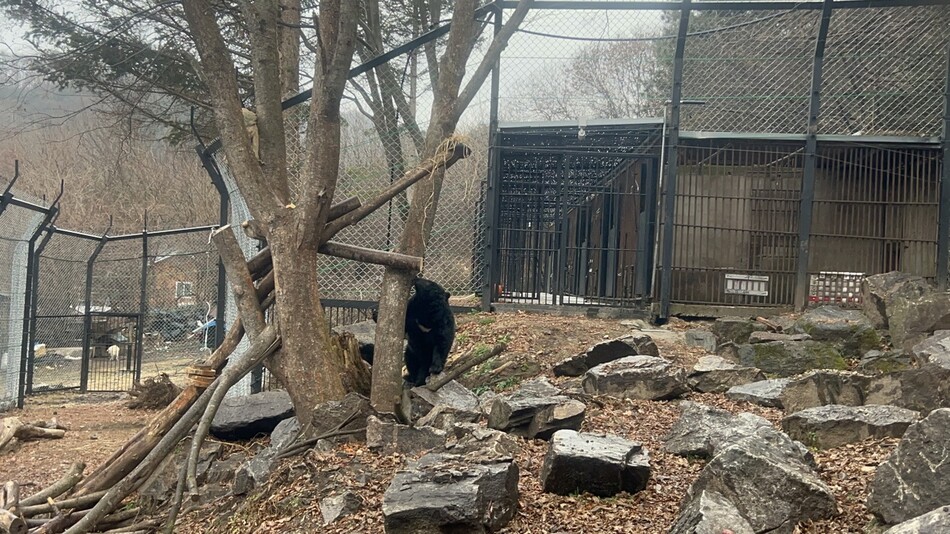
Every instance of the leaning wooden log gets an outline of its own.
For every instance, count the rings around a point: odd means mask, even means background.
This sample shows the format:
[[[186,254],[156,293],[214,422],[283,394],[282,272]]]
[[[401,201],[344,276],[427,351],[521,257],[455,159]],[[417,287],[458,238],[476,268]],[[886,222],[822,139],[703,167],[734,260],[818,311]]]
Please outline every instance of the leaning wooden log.
[[[507,349],[507,345],[503,343],[496,345],[486,352],[479,354],[477,349],[473,349],[467,354],[462,356],[458,359],[456,364],[431,380],[425,387],[431,391],[436,391],[449,382],[460,376],[473,367],[482,363],[495,356],[499,355]]]
[[[81,462],[75,462],[71,466],[65,476],[56,482],[40,491],[28,497],[24,498],[20,501],[20,506],[25,509],[34,505],[40,505],[47,502],[47,498],[55,498],[67,492],[77,485],[82,479],[85,463]]]
[[[54,513],[56,509],[84,510],[94,505],[101,498],[105,495],[106,491],[101,491],[78,497],[73,497],[57,501],[25,506],[21,505],[20,510],[23,515],[27,517],[32,517],[37,515]]]
[[[142,429],[78,485],[77,496],[108,489],[131,472],[159,442],[162,438],[189,409],[205,389],[191,384],[184,388],[178,398],[153,418],[146,427]],[[222,343],[202,364],[218,369],[222,368],[243,337],[245,331],[239,318],[228,331]]]
[[[326,255],[362,262],[386,266],[415,273],[423,271],[423,258],[392,252],[383,251],[334,242],[328,242],[319,248],[319,252]]]

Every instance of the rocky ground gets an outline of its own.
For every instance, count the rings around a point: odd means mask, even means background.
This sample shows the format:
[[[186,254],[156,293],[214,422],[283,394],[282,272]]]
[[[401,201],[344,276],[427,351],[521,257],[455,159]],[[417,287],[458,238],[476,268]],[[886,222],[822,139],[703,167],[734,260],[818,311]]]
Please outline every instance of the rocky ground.
[[[729,400],[723,393],[689,393],[673,401],[624,400],[602,395],[589,398],[582,431],[608,433],[642,443],[649,452],[652,474],[645,491],[602,498],[584,494],[558,495],[542,492],[540,472],[548,442],[525,439],[515,460],[520,470],[518,512],[502,532],[546,533],[591,532],[655,533],[669,530],[689,489],[705,464],[704,460],[665,453],[662,440],[680,416],[682,400],[691,400],[735,413],[750,412],[765,418],[781,431],[782,410]],[[281,461],[265,485],[244,496],[219,498],[190,510],[180,518],[175,532],[383,532],[382,498],[395,473],[416,455],[378,454],[360,443],[345,443],[324,451],[313,450]],[[460,381],[477,394],[511,392],[528,379],[541,375],[566,388],[578,379],[553,376],[553,365],[599,342],[632,333],[651,335],[662,357],[689,370],[709,351],[685,344],[686,329],[709,329],[710,323],[674,320],[660,329],[642,322],[515,313],[493,314],[475,313],[459,316],[455,355],[477,345],[506,341],[509,350],[468,372]],[[54,414],[69,430],[63,440],[27,442],[2,456],[0,480],[14,479],[31,485],[23,489],[27,494],[57,479],[74,459],[84,459],[88,471],[103,460],[146,422],[151,412],[127,410],[117,398],[62,396],[32,397],[28,409],[11,413],[25,420],[47,419]],[[830,519],[801,524],[797,531],[811,533],[882,531],[865,505],[874,471],[896,447],[898,439],[871,439],[825,450],[813,449],[818,475],[836,497],[839,513]],[[324,527],[320,501],[348,490],[359,497],[358,510]],[[223,447],[221,455],[254,453],[267,445],[267,437]]]

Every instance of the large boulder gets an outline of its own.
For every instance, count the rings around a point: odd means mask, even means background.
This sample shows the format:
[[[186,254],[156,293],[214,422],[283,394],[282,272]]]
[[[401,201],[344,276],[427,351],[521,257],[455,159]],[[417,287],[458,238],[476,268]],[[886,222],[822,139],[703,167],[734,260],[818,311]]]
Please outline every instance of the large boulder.
[[[742,439],[720,452],[707,463],[688,492],[688,497],[693,498],[703,491],[720,493],[726,501],[733,504],[755,532],[767,532],[779,534],[791,534],[799,522],[828,518],[838,514],[835,499],[830,489],[808,465],[796,461],[761,437],[751,436]]]
[[[750,335],[756,331],[763,331],[767,328],[761,324],[744,317],[722,317],[717,319],[711,327],[711,331],[715,336],[720,345],[727,342],[731,342],[739,345],[748,343]]]
[[[938,534],[950,532],[950,506],[943,506],[925,514],[901,523],[885,531],[884,534]]]
[[[849,406],[833,404],[808,408],[785,417],[782,422],[783,429],[791,437],[803,442],[807,445],[823,449],[832,448],[869,439],[877,439],[889,437],[901,437],[910,425],[919,419],[918,412],[893,406],[879,405]]]
[[[881,344],[881,339],[870,320],[857,310],[850,310],[828,305],[819,307],[809,310],[797,319],[793,328],[795,333],[808,334],[813,340],[826,342],[834,344],[846,357],[858,358],[869,350],[880,348]]]
[[[814,458],[805,446],[793,440],[787,435],[777,430],[764,418],[745,412],[735,415],[721,409],[688,401],[682,403],[682,414],[665,438],[665,450],[673,454],[687,457],[712,458],[721,451],[752,435],[761,443],[765,443],[792,461],[814,466]]]
[[[933,411],[925,418],[909,427],[895,450],[887,460],[877,468],[870,489],[867,508],[884,522],[890,524],[903,522],[942,506],[950,505],[950,409],[945,408]]]
[[[586,407],[580,402],[560,394],[559,390],[542,377],[524,383],[521,388],[510,394],[497,396],[493,399],[488,417],[488,428],[506,431],[529,438],[548,439],[558,429],[579,429],[584,417]]]
[[[508,434],[497,430],[485,428],[476,424],[466,423],[461,423],[450,429],[445,440],[445,449],[451,454],[467,457],[470,461],[481,462],[486,461],[509,460],[513,459],[520,449],[520,441]]]
[[[688,383],[691,388],[700,392],[711,392],[718,393],[723,392],[734,386],[752,382],[764,380],[765,376],[759,369],[752,367],[744,367],[733,363],[719,356],[702,356],[687,377]]]
[[[766,407],[783,408],[781,396],[785,388],[792,379],[790,378],[779,378],[754,382],[747,384],[734,386],[726,391],[726,397],[732,400],[748,402]]]
[[[591,368],[601,364],[617,360],[626,356],[641,355],[649,355],[658,356],[659,354],[655,344],[648,335],[628,335],[620,338],[610,340],[595,344],[586,351],[563,360],[554,366],[553,371],[556,376],[581,376]]]
[[[942,292],[932,292],[924,295],[917,299],[899,301],[889,318],[889,331],[892,345],[898,349],[910,349],[936,331],[950,329],[950,293]]]
[[[383,498],[382,508],[386,534],[403,534],[453,532],[494,532],[505,526],[517,513],[519,493],[518,487],[519,471],[517,465],[509,460],[480,463],[473,463],[460,456],[430,453],[408,464],[406,468],[397,472]]]
[[[582,383],[583,390],[589,394],[603,394],[626,398],[649,400],[661,400],[675,398],[687,392],[686,371],[663,358],[648,356],[631,356],[594,367],[585,374]]]
[[[911,367],[911,356],[902,351],[890,350],[872,350],[865,353],[861,358],[857,365],[857,369],[862,372],[867,373],[876,374],[907,370]]]
[[[933,409],[950,407],[950,366],[943,366],[936,363],[927,363],[919,368],[912,368],[902,372],[894,372],[873,377],[869,384],[865,404],[889,404],[917,411],[923,414],[929,414]]]
[[[603,497],[611,496],[620,492],[635,493],[645,489],[650,476],[649,454],[640,444],[615,436],[580,433],[570,430],[560,430],[553,435],[542,466],[541,478],[544,491],[564,495],[586,492]]]
[[[329,439],[333,442],[358,441],[365,441],[366,436],[365,432],[366,420],[370,415],[377,415],[368,398],[358,393],[349,392],[342,399],[321,404],[315,407],[312,412],[311,423],[306,433],[308,438],[314,438],[331,432],[342,431],[353,431]]]
[[[755,532],[745,519],[741,515],[734,505],[717,492],[711,491],[701,491],[685,503],[668,534],[720,534],[726,532],[733,534],[754,534]]]
[[[847,363],[843,356],[833,345],[817,341],[783,342],[770,342],[744,345],[740,346],[738,351],[739,361],[742,365],[761,369],[764,373],[769,373],[782,377],[793,376],[812,369],[847,369]]]
[[[785,386],[781,396],[782,404],[786,414],[797,412],[807,408],[832,404],[855,406],[860,406],[864,404],[871,377],[850,371],[830,370],[814,370],[795,377]]]
[[[903,301],[913,301],[932,291],[931,285],[922,277],[896,271],[869,276],[863,279],[861,284],[862,310],[865,316],[869,318],[875,328],[880,329],[888,329],[888,318],[893,312],[894,307]]]
[[[291,417],[280,422],[270,434],[270,444],[237,468],[234,474],[232,489],[232,493],[238,495],[246,494],[255,488],[263,485],[270,476],[277,462],[277,457],[280,452],[293,443],[299,433],[300,427],[296,417]]]
[[[226,397],[222,402],[211,424],[210,433],[217,438],[225,440],[240,440],[249,439],[259,434],[270,434],[281,421],[294,415],[294,409],[289,395],[286,391],[278,390],[265,392],[244,396]]]
[[[939,365],[943,367],[950,368],[950,330],[940,330],[912,347],[910,351],[914,363],[921,366],[931,363]]]
[[[424,386],[415,387],[411,389],[409,394],[411,407],[410,416],[410,421],[418,421],[422,424],[441,427],[444,419],[450,419],[461,422],[477,422],[481,416],[481,411],[478,397],[470,390],[456,380],[452,380],[437,390],[433,391]],[[427,418],[426,422],[422,423],[420,419]],[[438,414],[431,414],[434,410]]]

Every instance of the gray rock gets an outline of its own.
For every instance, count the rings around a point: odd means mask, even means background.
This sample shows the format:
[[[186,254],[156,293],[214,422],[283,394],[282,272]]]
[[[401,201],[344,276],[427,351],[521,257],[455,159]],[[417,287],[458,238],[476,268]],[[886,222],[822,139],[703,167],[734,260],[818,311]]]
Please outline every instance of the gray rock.
[[[785,387],[781,397],[782,403],[786,414],[793,413],[812,407],[834,404],[852,406],[859,406],[864,405],[871,378],[872,377],[849,371],[831,370],[812,370],[792,379]]]
[[[764,380],[765,376],[760,370],[753,367],[743,367],[735,364],[719,356],[705,356],[700,358],[687,377],[688,383],[692,389],[702,392],[724,392],[734,386]]]
[[[372,407],[368,398],[355,392],[351,392],[345,395],[343,399],[322,404],[315,407],[312,413],[311,426],[307,432],[307,437],[316,437],[335,430],[347,419],[353,418],[350,422],[342,426],[339,430],[352,430],[357,432],[350,434],[329,438],[332,443],[351,441],[362,441],[366,439],[365,430],[359,430],[366,427],[366,417],[377,414]]]
[[[664,447],[667,452],[682,456],[692,456],[709,459],[719,450],[733,443],[739,438],[751,434],[760,427],[772,427],[768,420],[748,413],[740,414],[744,417],[737,416],[725,410],[689,401],[680,402],[681,415],[666,437]]]
[[[466,419],[479,412],[479,398],[467,388],[455,380],[452,380],[434,392],[423,386],[411,388],[412,420],[416,421],[425,416],[437,406],[443,406],[442,411],[458,413],[461,419]]]
[[[641,334],[639,335],[630,335],[596,344],[591,347],[585,352],[568,358],[555,365],[553,369],[555,376],[581,376],[591,368],[601,364],[617,360],[624,357],[645,354],[658,356],[658,350],[655,344],[649,336]]]
[[[276,463],[276,453],[273,448],[267,447],[259,452],[251,459],[247,461],[239,467],[235,474],[232,486],[232,493],[235,495],[243,495],[248,493],[255,488],[263,485],[268,479],[271,474]]]
[[[443,430],[447,430],[459,423],[472,423],[477,422],[482,418],[481,408],[476,412],[457,410],[447,406],[440,404],[430,410],[427,414],[416,421],[416,426],[427,426]]]
[[[445,448],[448,453],[463,456],[472,461],[478,463],[487,461],[510,460],[516,456],[521,447],[519,441],[508,434],[497,430],[485,428],[475,424],[462,423],[454,427],[449,431],[445,441]]]
[[[454,532],[492,532],[503,528],[516,514],[518,505],[518,467],[514,462],[470,463],[460,456],[429,453],[397,472],[384,495],[382,507],[386,534],[399,534]]]
[[[583,402],[573,399],[567,399],[560,403],[542,408],[532,419],[527,430],[526,437],[530,439],[536,439],[549,440],[555,432],[564,429],[579,431],[583,422],[587,406]]]
[[[285,391],[279,390],[259,393],[246,396],[226,397],[222,402],[211,424],[210,433],[217,438],[225,440],[240,440],[249,439],[259,434],[270,434],[280,421],[294,415],[294,409],[289,394]]]
[[[807,311],[798,318],[793,329],[795,333],[809,334],[815,341],[833,343],[844,356],[857,358],[869,350],[880,348],[881,344],[881,339],[870,320],[857,310],[844,309],[837,306],[829,305],[815,308]]]
[[[172,454],[167,457],[144,483],[138,492],[138,503],[148,511],[156,510],[169,502],[176,488],[180,467],[186,460],[191,448],[191,440],[188,439]],[[219,461],[223,451],[222,443],[204,442],[202,446],[199,454],[196,475],[198,482],[202,484],[201,503],[207,502],[204,490],[206,484],[216,483],[221,478],[233,477],[237,462],[242,460],[240,456],[234,455],[235,461],[225,464]]]
[[[805,446],[793,440],[787,435],[777,430],[765,419],[750,413],[742,413],[734,415],[727,411],[685,400],[682,404],[682,414],[665,438],[665,450],[673,454],[689,457],[711,458],[724,449],[734,445],[744,439],[752,437],[761,443],[766,443],[789,460],[814,466],[815,462],[814,458]]]
[[[369,416],[366,421],[366,445],[371,450],[388,456],[395,453],[407,455],[440,448],[444,445],[446,433],[444,431],[429,427],[413,427],[382,419],[375,416]]]
[[[869,439],[878,439],[888,437],[901,437],[910,425],[917,421],[920,416],[917,412],[893,406],[878,405],[848,406],[834,404],[808,408],[785,417],[782,422],[783,429],[790,436],[808,445],[822,449],[832,448]]]
[[[888,318],[893,312],[893,308],[902,301],[915,300],[932,291],[930,284],[922,277],[896,271],[869,276],[861,282],[862,310],[872,323],[875,328],[882,329],[888,328]]]
[[[910,351],[914,363],[921,366],[931,363],[950,369],[950,330],[941,330],[935,332],[932,336],[913,346]]]
[[[506,431],[517,430],[526,431],[531,422],[538,413],[545,408],[559,404],[568,400],[567,396],[559,395],[560,391],[546,380],[542,378],[525,382],[519,389],[508,395],[499,395],[493,399],[488,418],[488,427]]]
[[[929,414],[933,409],[950,407],[950,368],[933,363],[928,363],[919,368],[912,368],[902,372],[894,372],[872,377],[866,397],[866,404],[889,404],[917,411],[923,414]]]
[[[944,534],[950,531],[950,506],[943,506],[927,513],[899,524],[885,531],[884,534]]]
[[[718,345],[716,337],[713,333],[705,330],[695,329],[690,329],[685,332],[685,342],[687,346],[699,347],[711,353],[716,351]]]
[[[790,342],[799,341],[807,341],[812,339],[810,335],[806,334],[790,334],[765,331],[763,332],[753,332],[748,339],[750,344],[771,342],[776,341]]]
[[[887,351],[871,350],[864,354],[857,365],[857,369],[862,372],[869,373],[887,373],[897,371],[908,370],[911,366],[911,357],[903,352],[891,350]]]
[[[712,326],[711,330],[720,344],[727,342],[731,342],[739,345],[749,343],[749,336],[755,331],[765,331],[765,326],[744,317],[723,317],[717,319]]]
[[[871,485],[867,505],[869,510],[886,523],[901,523],[942,506],[950,505],[950,434],[950,409],[944,408],[935,410],[922,420],[910,426],[898,446],[888,459],[878,467]]]
[[[565,495],[580,492],[586,492],[603,497],[611,496],[621,492],[634,493],[645,489],[650,476],[649,454],[640,444],[615,436],[595,434],[583,434],[570,430],[560,430],[553,435],[541,471],[542,488],[547,492]]]
[[[942,292],[933,292],[912,300],[901,300],[893,307],[893,311],[888,318],[890,336],[892,345],[897,349],[907,350],[925,339],[932,333],[938,330],[945,330],[950,329],[950,293]]]
[[[739,345],[732,342],[726,342],[719,345],[716,350],[715,353],[725,359],[734,363],[739,363]]]
[[[671,362],[662,358],[650,356],[631,356],[592,368],[584,375],[583,382],[584,391],[589,394],[604,394],[627,398],[650,400],[661,400],[675,398],[687,392],[686,373],[684,369],[677,367]]]
[[[328,497],[321,500],[319,504],[324,526],[328,525],[342,518],[357,512],[362,507],[363,503],[362,497],[355,493],[350,491],[346,491],[341,494]]]
[[[739,361],[742,365],[759,368],[764,372],[773,374],[783,377],[792,376],[813,369],[847,369],[847,363],[838,350],[832,345],[817,341],[802,341],[800,342],[772,342],[742,345],[738,348]]]
[[[707,463],[688,492],[688,497],[693,497],[704,491],[717,492],[736,507],[740,515],[746,519],[755,532],[763,532],[791,534],[799,522],[827,518],[838,514],[833,493],[811,468],[804,464],[795,461],[760,437],[750,436],[721,451]]]
[[[762,406],[769,407],[782,408],[781,394],[792,378],[781,378],[777,379],[770,379],[732,387],[726,393],[726,397],[732,400],[750,402]]]
[[[754,534],[755,532],[748,523],[739,513],[735,506],[718,493],[711,491],[701,491],[684,505],[668,534],[720,534],[724,532],[729,532],[733,534]]]
[[[296,417],[290,417],[280,422],[271,433],[270,438],[270,446],[276,450],[281,451],[295,441],[300,429],[299,423]]]

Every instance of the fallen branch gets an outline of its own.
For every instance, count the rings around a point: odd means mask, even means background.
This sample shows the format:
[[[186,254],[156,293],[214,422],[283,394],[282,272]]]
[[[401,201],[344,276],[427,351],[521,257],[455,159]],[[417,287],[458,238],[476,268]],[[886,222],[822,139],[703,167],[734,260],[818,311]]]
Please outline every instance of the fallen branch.
[[[13,439],[23,440],[38,439],[61,439],[65,434],[65,430],[58,428],[47,428],[51,424],[42,422],[33,424],[24,423],[17,417],[8,417],[3,419],[0,431],[0,450],[7,446]]]
[[[86,465],[82,462],[76,462],[71,465],[69,470],[63,478],[46,488],[28,497],[24,498],[20,501],[21,508],[25,510],[28,506],[37,505],[45,506],[47,498],[55,498],[67,492],[77,485],[82,480],[83,472]]]
[[[473,367],[501,353],[507,349],[507,345],[503,343],[496,345],[490,350],[482,354],[469,358],[469,354],[477,354],[477,349],[471,349],[469,353],[459,358],[457,364],[450,369],[443,372],[428,383],[425,387],[431,391],[436,391],[449,382],[460,376]]]
[[[765,326],[772,332],[780,332],[784,329],[780,325],[763,317],[755,317],[755,321]]]
[[[29,517],[37,515],[53,513],[56,508],[61,509],[83,510],[95,504],[100,498],[106,494],[106,490],[78,497],[74,497],[58,501],[51,504],[48,502],[41,504],[26,506],[21,505],[20,510],[23,515]]]

